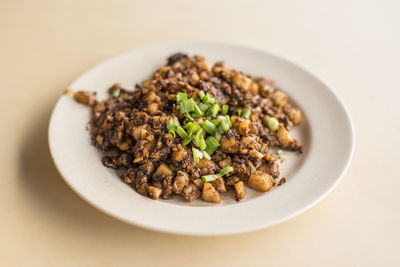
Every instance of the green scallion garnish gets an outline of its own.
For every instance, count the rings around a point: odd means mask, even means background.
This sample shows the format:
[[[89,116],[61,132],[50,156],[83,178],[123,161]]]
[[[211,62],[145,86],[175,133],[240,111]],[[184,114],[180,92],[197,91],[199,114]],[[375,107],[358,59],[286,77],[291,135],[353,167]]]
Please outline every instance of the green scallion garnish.
[[[226,105],[226,104],[222,106],[221,115],[226,115],[228,113],[229,109],[229,105]]]
[[[176,134],[175,131],[171,130],[169,130],[168,133],[171,138],[175,139],[176,138]]]
[[[224,168],[220,171],[219,175],[223,176],[224,175],[229,173],[233,171],[235,169],[231,166],[228,166]]]
[[[187,134],[184,129],[180,126],[178,126],[175,131],[176,131],[181,138],[186,138],[187,136]]]
[[[182,100],[179,104],[180,108],[180,112],[183,114],[190,112],[194,110],[194,103],[193,99],[189,100],[190,99],[184,99],[186,100]]]
[[[211,156],[205,151],[202,151],[203,155],[204,158],[208,160],[211,160]]]
[[[194,107],[193,113],[193,117],[197,118],[200,117],[204,116],[204,113],[197,104],[193,101]],[[191,100],[193,100],[192,98]]]
[[[187,100],[187,95],[186,93],[178,92],[176,96],[176,101],[179,105],[183,100]]]
[[[208,120],[204,120],[202,124],[201,125],[201,126],[208,134],[213,135],[216,133],[217,129],[217,128],[212,122]]]
[[[218,127],[220,122],[216,119],[214,119],[210,121],[216,126],[217,127]]]
[[[211,118],[215,118],[217,115],[220,109],[220,106],[217,104],[215,104],[211,106],[207,111],[207,117]]]
[[[202,181],[205,182],[211,182],[216,180],[216,179],[233,171],[235,169],[231,166],[228,166],[224,168],[217,174],[209,175],[202,176]]]
[[[215,181],[216,179],[220,177],[218,174],[213,174],[215,175],[208,175],[202,176],[202,180],[204,183],[209,182]]]
[[[119,96],[121,91],[120,90],[118,87],[117,89],[115,89],[112,93],[112,97],[114,97],[115,98]]]
[[[192,121],[195,119],[187,112],[184,114],[186,120],[187,119],[188,121]]]
[[[244,119],[249,119],[249,118],[251,114],[251,110],[247,109],[243,109],[241,117],[246,118]]]
[[[206,147],[206,145],[203,134],[203,129],[199,128],[193,138],[193,143],[202,150],[204,150]]]
[[[230,116],[229,115],[225,115],[225,117],[227,121],[229,126],[232,127],[232,123],[230,119]]]
[[[214,137],[212,136],[208,136],[205,141],[206,143],[206,147],[205,151],[210,155],[218,149],[220,145],[219,141]]]
[[[220,141],[222,137],[222,134],[218,131],[217,131],[214,136],[214,138],[218,141]]]
[[[202,152],[197,149],[193,147],[192,148],[193,158],[196,163],[200,163],[199,162],[201,158],[202,160],[203,156]]]
[[[168,130],[175,130],[176,128],[176,127],[180,126],[179,122],[178,120],[174,120],[170,119],[169,121],[168,119],[166,126]]]
[[[230,128],[228,121],[227,121],[226,117],[222,117],[224,118],[220,120],[220,124],[219,126],[221,131],[225,132],[226,131]]]
[[[241,109],[236,109],[238,110],[235,110],[233,114],[239,116],[241,115],[242,111]]]
[[[204,91],[199,91],[198,95],[201,100],[203,99],[205,95]]]
[[[208,93],[207,93],[202,100],[205,103],[211,104],[212,105],[217,104],[217,100],[214,98]]]
[[[208,110],[209,106],[208,104],[202,103],[200,102],[198,105],[198,106],[203,113],[204,113]]]

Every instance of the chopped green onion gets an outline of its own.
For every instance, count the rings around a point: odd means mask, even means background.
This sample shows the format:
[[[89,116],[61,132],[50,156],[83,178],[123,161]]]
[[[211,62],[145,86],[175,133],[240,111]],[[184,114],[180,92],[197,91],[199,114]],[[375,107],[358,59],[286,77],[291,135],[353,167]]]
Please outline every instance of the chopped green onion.
[[[197,104],[193,101],[194,107],[193,113],[192,115],[197,118],[197,117],[201,117],[205,115],[204,114],[203,112]],[[193,100],[192,98],[191,100]]]
[[[217,104],[217,100],[214,98],[213,98],[208,92],[202,100],[205,103],[207,103],[212,105]]]
[[[176,96],[176,101],[179,105],[183,100],[187,100],[187,95],[186,93],[178,92]]]
[[[203,134],[202,135],[203,129],[199,128],[201,129],[198,129],[198,130],[193,138],[193,140],[194,144],[200,148],[202,150],[204,150],[206,147],[206,145]]]
[[[192,148],[193,158],[196,163],[200,163],[199,162],[201,158],[202,160],[203,156],[202,152],[197,149],[193,147]]]
[[[277,119],[273,117],[269,117],[271,118],[268,118],[266,122],[267,122],[267,124],[268,128],[272,130],[273,131],[277,131],[279,128],[279,123]]]
[[[242,115],[241,116],[246,119],[250,119],[249,118],[251,114],[251,110],[247,109],[243,109]]]
[[[229,105],[226,105],[226,104],[222,106],[221,115],[226,115],[228,113],[229,109]]]
[[[190,122],[186,124],[185,123],[184,127],[187,131],[187,135],[186,139],[183,140],[182,143],[185,146],[191,142],[193,138],[193,136],[200,128],[201,130],[200,125],[199,125],[195,122]]]
[[[232,123],[230,119],[230,116],[229,115],[225,115],[225,117],[227,121],[229,126],[232,127]]]
[[[168,119],[166,126],[168,130],[174,130],[180,125],[178,120],[176,120],[170,119],[169,121]]]
[[[203,155],[204,158],[208,160],[211,160],[211,156],[205,151],[202,151]]]
[[[218,174],[213,174],[215,175],[208,175],[202,176],[202,180],[204,183],[209,182],[215,181],[216,179],[220,177]]]
[[[112,92],[112,97],[116,98],[117,97],[120,95],[120,89],[118,88]]]
[[[190,121],[193,121],[195,119],[187,112],[184,114],[185,118],[186,119]]]
[[[203,113],[206,112],[209,107],[209,105],[208,104],[200,103],[199,102],[198,106]]]
[[[198,95],[201,100],[203,99],[205,95],[204,91],[199,91]]]
[[[190,136],[194,134],[200,127],[200,125],[198,123],[194,122],[190,122],[186,124],[185,123],[184,128],[188,131],[188,135]]]
[[[213,97],[208,93],[206,94],[205,95],[202,100],[204,103],[208,103],[206,102],[211,98]]]
[[[231,166],[228,166],[224,168],[220,171],[219,175],[222,176],[229,173],[233,171],[235,169]]]
[[[207,111],[207,116],[211,118],[215,118],[217,115],[220,109],[220,106],[218,104],[214,104],[214,105],[210,107]]]
[[[178,126],[175,131],[176,131],[181,138],[186,138],[187,136],[187,134],[184,129],[180,126]]]
[[[220,145],[219,141],[214,137],[213,136],[209,136],[205,141],[207,146],[205,150],[210,156]]]
[[[222,137],[222,135],[218,130],[214,136],[217,141],[220,141]]]
[[[188,137],[186,138],[182,141],[182,144],[185,146],[188,144],[192,141],[192,138],[190,137]]]
[[[220,129],[224,132],[227,131],[230,127],[228,122],[226,118],[224,116],[223,118],[220,122],[220,127],[219,125]]]
[[[168,133],[171,138],[175,139],[176,137],[175,131],[173,130],[169,130]]]
[[[234,111],[234,115],[240,116],[242,112],[242,110],[240,109],[238,109]]]
[[[233,171],[235,169],[231,166],[228,166],[224,168],[217,174],[209,175],[202,176],[202,181],[205,182],[211,182],[216,180],[216,179]]]
[[[182,100],[179,104],[180,108],[180,112],[183,114],[187,112],[190,112],[194,110],[194,102],[193,102],[188,99],[184,99],[186,100]]]
[[[220,122],[218,120],[214,119],[210,121],[216,126],[218,126]]]
[[[198,142],[200,150],[203,151],[206,149],[206,145],[207,146],[203,135],[200,135]]]
[[[208,120],[204,120],[204,121],[201,125],[202,127],[208,134],[213,135],[216,133],[217,129],[217,128],[213,123]]]

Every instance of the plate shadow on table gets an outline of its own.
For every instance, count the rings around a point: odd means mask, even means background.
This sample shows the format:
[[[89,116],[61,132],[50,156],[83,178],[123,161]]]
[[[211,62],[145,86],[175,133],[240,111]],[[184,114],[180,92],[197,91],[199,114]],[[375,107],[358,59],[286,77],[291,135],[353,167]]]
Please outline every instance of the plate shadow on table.
[[[102,223],[102,227],[112,225],[125,229],[135,227],[109,217],[91,206],[74,193],[63,180],[57,170],[52,161],[48,144],[48,122],[57,96],[55,96],[54,102],[42,107],[38,114],[33,114],[22,142],[20,145],[19,158],[19,177],[20,189],[29,197],[31,204],[37,205],[39,209],[44,209],[49,213],[57,213],[56,216],[52,214],[52,217],[58,218],[69,223],[79,224],[85,226]]]

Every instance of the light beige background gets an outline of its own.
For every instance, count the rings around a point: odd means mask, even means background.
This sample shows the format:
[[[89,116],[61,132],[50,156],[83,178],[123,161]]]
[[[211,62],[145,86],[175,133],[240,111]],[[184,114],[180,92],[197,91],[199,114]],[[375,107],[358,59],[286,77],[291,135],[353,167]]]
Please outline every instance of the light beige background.
[[[0,266],[157,266],[236,266],[399,266],[400,216],[400,177],[399,173],[400,95],[400,5],[398,1],[153,1],[4,1],[0,1],[0,109],[1,113],[0,246]],[[334,192],[312,209],[294,219],[271,228],[251,233],[233,236],[205,238],[178,236],[152,232],[128,225],[105,215],[88,205],[70,190],[60,177],[50,159],[47,143],[47,127],[51,110],[60,94],[79,74],[108,57],[143,45],[172,40],[210,40],[242,44],[274,52],[299,62],[324,78],[334,86],[350,110],[354,122],[356,137],[355,156],[344,179]]]

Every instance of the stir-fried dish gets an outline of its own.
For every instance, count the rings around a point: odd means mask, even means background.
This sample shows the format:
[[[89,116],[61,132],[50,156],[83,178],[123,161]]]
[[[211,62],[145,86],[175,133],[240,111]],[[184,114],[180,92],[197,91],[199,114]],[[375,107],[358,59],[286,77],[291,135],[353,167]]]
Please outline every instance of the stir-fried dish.
[[[91,107],[92,115],[90,130],[93,145],[104,153],[102,161],[106,167],[116,169],[122,180],[142,195],[155,199],[170,199],[180,195],[187,203],[199,198],[208,202],[217,203],[221,202],[221,195],[229,190],[234,190],[237,202],[246,196],[246,184],[253,189],[264,192],[271,190],[277,184],[282,184],[285,180],[276,182],[280,175],[278,159],[269,149],[275,147],[285,150],[302,152],[303,148],[298,141],[291,137],[289,130],[295,125],[300,123],[302,115],[300,109],[289,103],[286,94],[275,86],[273,81],[262,77],[255,77],[230,68],[223,62],[217,62],[211,68],[202,56],[189,57],[181,52],[168,57],[167,64],[154,72],[151,79],[136,85],[134,90],[128,90],[115,83],[109,90],[109,99],[98,101],[95,92],[79,91],[73,95],[76,100]]]

